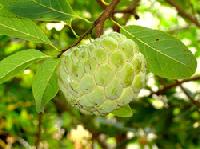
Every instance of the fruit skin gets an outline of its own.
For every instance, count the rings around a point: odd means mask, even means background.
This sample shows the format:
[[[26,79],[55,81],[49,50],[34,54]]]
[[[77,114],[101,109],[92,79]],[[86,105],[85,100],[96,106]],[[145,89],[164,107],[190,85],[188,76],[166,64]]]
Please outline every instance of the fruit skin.
[[[101,115],[105,115],[127,104],[137,97],[140,90],[143,86],[145,81],[146,67],[146,63],[143,55],[139,51],[137,44],[133,41],[118,33],[114,32],[107,35],[104,35],[88,44],[84,44],[76,47],[71,48],[62,55],[60,64],[58,70],[59,81],[59,86],[65,97],[69,103],[79,109],[82,113],[89,114]]]

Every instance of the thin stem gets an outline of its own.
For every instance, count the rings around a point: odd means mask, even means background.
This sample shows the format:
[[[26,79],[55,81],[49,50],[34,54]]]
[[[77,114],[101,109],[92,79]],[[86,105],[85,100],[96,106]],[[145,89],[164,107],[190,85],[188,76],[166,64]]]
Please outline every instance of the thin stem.
[[[57,57],[59,57],[57,58],[61,57],[62,54],[69,49],[78,45],[81,41],[83,39],[88,35],[91,33],[95,26],[95,24],[93,24],[91,28],[88,29],[85,33],[81,35],[77,41],[76,41],[71,45],[65,49],[62,50]]]
[[[105,20],[112,16],[113,13],[115,8],[120,1],[121,0],[112,0],[112,1],[105,9],[98,19],[96,26],[96,36],[99,37],[101,37],[99,36],[103,34],[103,32],[104,24]]]
[[[184,79],[180,81],[177,81],[173,83],[167,85],[155,92],[152,92],[149,96],[149,97],[153,95],[153,94],[158,95],[164,94],[166,91],[174,87],[179,86],[184,83],[187,82],[193,81],[200,80],[200,76],[195,76],[195,77],[187,79]]]
[[[181,89],[188,98],[192,103],[193,104],[197,106],[198,107],[200,107],[200,102],[194,99],[186,89],[181,85],[180,86]]]
[[[43,114],[43,113],[39,113],[38,116],[38,122],[36,136],[35,135],[36,139],[35,143],[36,149],[38,149],[40,148],[41,136],[42,120]]]

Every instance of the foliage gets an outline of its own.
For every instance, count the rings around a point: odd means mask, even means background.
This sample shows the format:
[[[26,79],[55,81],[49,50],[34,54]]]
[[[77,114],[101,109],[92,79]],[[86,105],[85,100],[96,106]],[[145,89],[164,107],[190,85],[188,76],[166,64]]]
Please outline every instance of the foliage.
[[[0,0],[0,96],[0,148],[12,147],[12,149],[37,147],[44,148],[93,148],[124,148],[132,145],[151,148],[160,148],[165,149],[178,148],[176,149],[200,148],[200,140],[199,136],[200,126],[200,117],[199,110],[200,106],[199,95],[199,51],[200,45],[199,40],[200,32],[199,28],[200,8],[200,2],[197,0],[152,0],[148,1],[142,0],[112,0],[108,1],[96,0],[90,0],[86,1],[80,0]],[[147,62],[148,68],[148,75],[145,87],[141,90],[137,99],[108,115],[103,117],[83,114],[66,102],[63,95],[59,90],[57,79],[57,68],[60,62],[60,58],[65,51],[82,44],[86,44],[103,33],[108,33],[111,29],[125,35],[137,43]],[[36,112],[43,112],[42,116]]]

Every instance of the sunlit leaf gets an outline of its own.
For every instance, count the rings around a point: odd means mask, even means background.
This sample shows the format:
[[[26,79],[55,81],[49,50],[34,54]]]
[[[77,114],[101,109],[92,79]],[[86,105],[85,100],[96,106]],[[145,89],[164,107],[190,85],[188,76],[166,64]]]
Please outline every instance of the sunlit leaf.
[[[1,61],[0,62],[0,83],[2,83],[7,80],[15,76],[19,71],[23,70],[27,67],[34,62],[48,57],[48,56],[37,50],[33,49],[28,49],[30,50],[24,50],[16,53],[10,56],[9,56]]]
[[[38,20],[43,21],[59,21],[64,20],[62,21],[70,22],[72,18],[77,17],[77,16],[73,11],[69,3],[68,4],[68,0],[7,0],[7,1],[3,3],[6,5],[9,10],[16,14],[20,16]]]
[[[129,26],[122,29],[122,33],[133,40],[138,43],[139,46],[141,51],[144,55],[147,61],[147,64],[149,68],[153,73],[162,77],[174,79],[180,78],[184,78],[189,77],[195,72],[196,68],[196,59],[183,43],[179,40],[163,32],[143,27],[137,26]]]
[[[56,69],[59,61],[55,59],[47,59],[41,64],[37,70],[36,74],[33,80],[32,89],[33,95],[35,99],[36,104],[36,108],[37,112],[39,112],[43,111],[44,106],[54,97],[58,91],[57,77],[56,73]]]
[[[6,9],[0,4],[0,34],[2,35],[6,35],[15,37],[20,38],[38,43],[44,43],[51,44],[50,40],[47,37],[36,24],[29,19],[26,19],[18,17],[10,12]]]

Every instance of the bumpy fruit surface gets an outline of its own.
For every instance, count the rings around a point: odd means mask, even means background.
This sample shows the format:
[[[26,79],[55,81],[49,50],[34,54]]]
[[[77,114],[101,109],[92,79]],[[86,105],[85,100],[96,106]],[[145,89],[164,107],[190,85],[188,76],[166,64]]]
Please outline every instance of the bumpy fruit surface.
[[[113,32],[107,35],[104,35],[90,43],[74,47],[67,51],[63,54],[59,68],[59,86],[66,98],[69,103],[78,108],[82,112],[87,114],[104,115],[109,113],[116,109],[127,104],[135,98],[136,98],[138,94],[144,83],[145,78],[145,74],[146,68],[144,56],[139,52],[138,47],[135,42],[116,32]]]

